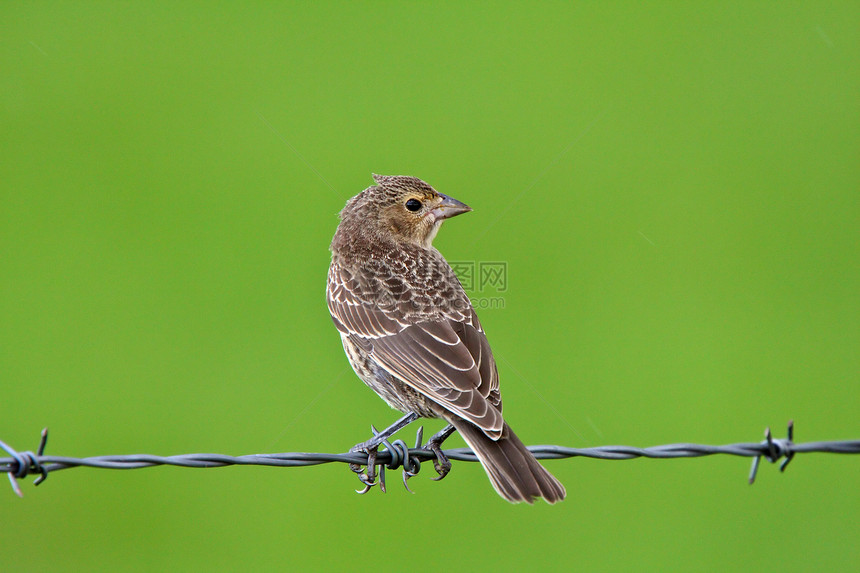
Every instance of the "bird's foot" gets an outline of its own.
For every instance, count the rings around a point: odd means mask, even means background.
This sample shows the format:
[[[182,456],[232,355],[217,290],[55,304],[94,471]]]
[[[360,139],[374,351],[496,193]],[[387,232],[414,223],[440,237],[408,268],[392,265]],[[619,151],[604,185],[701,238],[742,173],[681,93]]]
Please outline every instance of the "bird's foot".
[[[431,440],[423,447],[434,453],[436,457],[433,461],[434,468],[438,475],[437,477],[431,478],[435,481],[439,481],[445,478],[451,469],[452,465],[448,458],[441,449],[441,444]]]
[[[379,478],[377,482],[376,463],[378,448],[383,443],[389,450],[388,438],[419,417],[417,413],[411,412],[405,415],[383,431],[378,431],[375,427],[371,426],[373,437],[367,441],[357,444],[350,449],[350,453],[358,452],[367,453],[366,470],[362,471],[362,465],[355,463],[349,464],[350,469],[357,474],[365,487],[357,492],[361,494],[367,493],[373,486],[379,485],[381,490],[385,493],[385,481],[384,466],[380,471]]]
[[[452,466],[448,458],[441,449],[442,444],[455,430],[453,425],[449,425],[429,439],[427,443],[423,448],[432,452],[435,456],[433,463],[438,476],[432,479],[435,481],[439,481],[445,478],[450,471]]]
[[[349,464],[350,470],[357,474],[360,480],[364,485],[363,490],[355,490],[360,494],[365,494],[373,487],[378,484],[376,470],[376,461],[378,445],[368,445],[370,441],[360,443],[350,448],[349,453],[359,452],[367,454],[367,461],[365,465],[365,470],[362,469],[362,464],[354,463]]]

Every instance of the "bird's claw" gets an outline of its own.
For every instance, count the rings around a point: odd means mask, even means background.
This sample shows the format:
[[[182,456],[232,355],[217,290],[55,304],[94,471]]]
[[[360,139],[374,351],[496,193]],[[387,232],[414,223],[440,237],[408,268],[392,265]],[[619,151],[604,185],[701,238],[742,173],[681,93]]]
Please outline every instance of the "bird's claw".
[[[448,458],[441,449],[441,444],[432,439],[423,447],[435,454],[435,458],[433,461],[434,468],[438,475],[438,476],[430,479],[435,481],[439,481],[445,478],[452,468],[452,465]]]
[[[377,447],[368,447],[364,444],[359,444],[350,449],[350,452],[361,452],[367,454],[366,470],[362,471],[362,465],[354,463],[348,465],[350,470],[357,474],[359,479],[365,486],[362,490],[355,490],[360,494],[365,494],[373,487],[381,483],[377,480],[376,467]]]

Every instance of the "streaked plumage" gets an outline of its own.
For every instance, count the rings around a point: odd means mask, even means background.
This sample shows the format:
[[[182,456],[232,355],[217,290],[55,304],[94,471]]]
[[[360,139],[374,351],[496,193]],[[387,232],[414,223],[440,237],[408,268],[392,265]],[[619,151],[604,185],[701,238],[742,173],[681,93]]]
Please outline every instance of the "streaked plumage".
[[[564,487],[536,461],[503,420],[498,373],[486,336],[468,298],[450,266],[431,243],[444,219],[471,210],[462,203],[440,194],[423,181],[409,176],[374,176],[376,184],[351,199],[341,213],[341,221],[331,245],[332,261],[328,278],[327,301],[334,323],[340,332],[347,357],[359,377],[393,407],[405,413],[414,412],[423,417],[442,418],[454,425],[478,456],[498,493],[509,500],[532,502],[532,497],[542,497],[553,503],[564,498]]]

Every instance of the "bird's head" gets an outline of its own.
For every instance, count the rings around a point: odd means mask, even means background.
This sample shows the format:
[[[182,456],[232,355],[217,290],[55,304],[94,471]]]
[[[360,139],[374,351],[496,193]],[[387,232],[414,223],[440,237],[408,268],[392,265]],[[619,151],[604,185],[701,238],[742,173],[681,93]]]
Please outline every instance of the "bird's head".
[[[429,249],[440,226],[445,219],[470,211],[470,206],[438,192],[422,180],[408,176],[383,176],[373,174],[376,184],[350,199],[340,215],[342,221],[339,229],[347,227],[353,235],[387,238],[408,242]]]

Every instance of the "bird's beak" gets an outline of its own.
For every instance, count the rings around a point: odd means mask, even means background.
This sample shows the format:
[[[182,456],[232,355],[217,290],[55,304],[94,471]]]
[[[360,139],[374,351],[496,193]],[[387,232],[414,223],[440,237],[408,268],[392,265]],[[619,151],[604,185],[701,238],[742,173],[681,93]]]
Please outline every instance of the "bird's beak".
[[[431,213],[437,221],[443,220],[472,210],[469,206],[457,200],[443,194],[440,194],[442,201]]]

